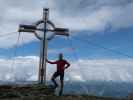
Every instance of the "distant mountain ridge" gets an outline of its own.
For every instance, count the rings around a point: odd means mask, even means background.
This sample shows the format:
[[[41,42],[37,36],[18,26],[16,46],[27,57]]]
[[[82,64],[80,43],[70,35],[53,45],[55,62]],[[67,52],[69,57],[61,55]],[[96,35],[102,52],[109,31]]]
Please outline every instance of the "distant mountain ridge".
[[[133,93],[133,85],[132,81],[131,83],[126,82],[128,83],[124,82],[115,82],[109,81],[111,82],[103,81],[90,81],[86,82],[71,82],[73,83],[67,82],[65,83],[64,92],[66,94],[76,94],[74,95],[81,94],[79,95],[83,94],[90,95],[105,96],[120,97],[126,97],[131,93]]]

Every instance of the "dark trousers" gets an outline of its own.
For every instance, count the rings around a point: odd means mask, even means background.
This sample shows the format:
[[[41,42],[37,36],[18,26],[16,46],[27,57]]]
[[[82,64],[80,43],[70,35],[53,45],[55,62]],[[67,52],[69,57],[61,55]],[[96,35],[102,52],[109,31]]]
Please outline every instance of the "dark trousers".
[[[62,95],[64,83],[64,72],[58,72],[58,71],[54,73],[52,77],[52,79],[51,79],[55,86],[55,88],[59,86],[58,85],[56,81],[55,80],[59,75],[60,77],[61,88],[59,94],[60,95]]]

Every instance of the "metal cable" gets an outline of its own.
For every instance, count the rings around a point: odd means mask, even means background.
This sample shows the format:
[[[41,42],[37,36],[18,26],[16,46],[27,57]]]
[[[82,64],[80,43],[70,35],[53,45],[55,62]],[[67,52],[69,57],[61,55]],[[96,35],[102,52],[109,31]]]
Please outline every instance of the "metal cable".
[[[16,57],[17,53],[18,45],[20,41],[20,35],[21,37],[20,33],[21,32],[19,32],[17,40],[15,45],[14,46],[14,53],[12,58],[10,59],[12,59],[11,66],[11,73],[13,73],[13,78],[14,76],[14,70],[15,60],[17,60],[13,57]]]
[[[79,60],[79,58],[76,51],[76,49],[73,44],[73,42],[68,36],[68,41],[69,41],[71,48],[72,46],[73,52],[75,49],[75,53],[74,51],[73,55],[76,59],[78,62]],[[84,91],[85,89],[85,91],[89,96],[89,92],[87,88],[85,88],[87,87],[82,85],[82,84],[79,84],[82,90],[82,87]],[[80,62],[77,64],[80,66],[81,66]],[[81,67],[77,67],[80,69],[81,71]],[[73,82],[69,83],[72,84],[72,83]]]
[[[0,35],[0,38],[7,36],[8,36],[18,33],[16,32],[12,32],[8,33],[5,33]]]
[[[70,47],[72,48],[73,52],[74,53],[72,53],[74,58],[77,58],[74,60],[78,60],[79,58],[77,54],[76,49],[73,44],[72,39],[71,41],[70,37],[66,38],[68,39]]]
[[[87,43],[88,44],[96,47],[101,48],[107,51],[113,52],[114,53],[122,56],[125,56],[131,59],[133,59],[133,57],[120,51],[114,50],[114,49],[108,48],[103,46],[103,45],[100,45],[101,44],[95,43],[90,40],[87,40],[87,39],[81,39],[81,38],[77,38],[77,39],[75,38],[75,40],[77,40],[82,42],[85,41],[85,43]],[[74,39],[74,38],[73,38]]]

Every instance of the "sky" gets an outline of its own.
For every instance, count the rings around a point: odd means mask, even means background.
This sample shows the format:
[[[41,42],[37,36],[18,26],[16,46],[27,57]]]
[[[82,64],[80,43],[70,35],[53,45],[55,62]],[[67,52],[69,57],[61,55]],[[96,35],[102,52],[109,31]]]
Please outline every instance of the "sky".
[[[133,44],[132,46],[133,38],[133,15],[132,11],[133,7],[133,0],[27,0],[0,0],[0,64],[0,80],[3,81],[33,81],[37,80],[39,60],[40,42],[33,34],[29,33],[21,33],[20,35],[19,42],[18,39],[19,34],[17,31],[19,27],[19,24],[33,24],[42,18],[42,8],[49,8],[50,11],[49,16],[50,21],[54,23],[56,27],[62,27],[70,29],[70,37],[55,36],[52,40],[48,41],[48,60],[58,60],[58,55],[61,51],[64,55],[65,59],[71,63],[71,67],[66,70],[65,81],[77,81],[86,82],[92,80],[112,81],[119,82],[133,82]],[[47,64],[47,80],[49,80],[51,76],[56,69],[56,66],[54,65]]]

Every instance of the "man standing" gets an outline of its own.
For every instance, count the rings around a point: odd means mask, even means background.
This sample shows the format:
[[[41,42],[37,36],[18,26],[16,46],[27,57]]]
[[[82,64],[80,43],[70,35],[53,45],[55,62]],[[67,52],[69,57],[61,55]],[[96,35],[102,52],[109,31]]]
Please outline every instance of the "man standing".
[[[61,52],[59,55],[59,59],[58,60],[53,62],[51,61],[45,60],[49,63],[52,64],[56,64],[57,66],[57,70],[53,75],[51,79],[54,84],[54,88],[57,88],[58,86],[57,82],[55,80],[59,75],[60,77],[61,88],[59,94],[60,95],[62,95],[64,83],[64,73],[65,69],[67,69],[70,65],[67,61],[63,59],[63,55]]]

